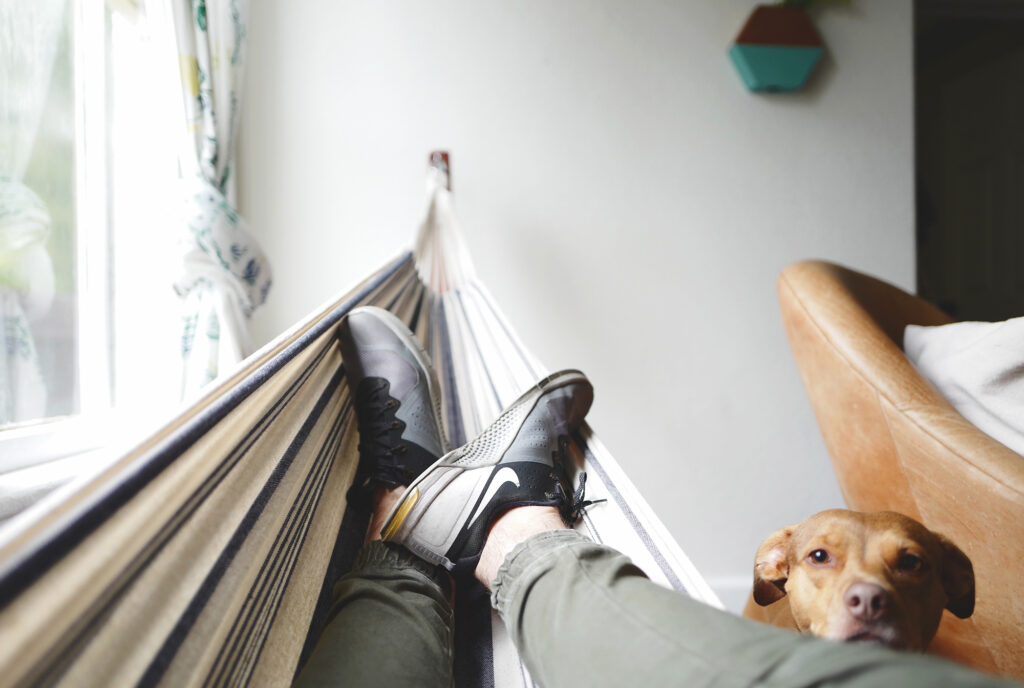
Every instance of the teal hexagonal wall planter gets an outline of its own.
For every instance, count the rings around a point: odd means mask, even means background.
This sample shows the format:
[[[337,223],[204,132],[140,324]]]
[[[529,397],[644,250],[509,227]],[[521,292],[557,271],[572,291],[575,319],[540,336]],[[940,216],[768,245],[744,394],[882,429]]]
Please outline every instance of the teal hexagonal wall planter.
[[[810,19],[803,10],[790,7],[761,5],[755,8],[729,50],[729,56],[748,89],[757,92],[784,92],[798,90],[803,87],[824,51],[824,44]]]

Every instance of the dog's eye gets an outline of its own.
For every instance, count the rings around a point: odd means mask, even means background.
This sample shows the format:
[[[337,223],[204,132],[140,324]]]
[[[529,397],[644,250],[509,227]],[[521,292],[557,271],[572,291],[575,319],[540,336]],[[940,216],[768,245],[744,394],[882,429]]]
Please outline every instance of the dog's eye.
[[[899,557],[897,561],[897,567],[900,571],[908,573],[918,573],[924,568],[924,561],[916,555],[904,551]]]
[[[817,564],[825,564],[829,563],[831,559],[829,553],[823,549],[818,549],[811,552],[808,557],[811,562]]]

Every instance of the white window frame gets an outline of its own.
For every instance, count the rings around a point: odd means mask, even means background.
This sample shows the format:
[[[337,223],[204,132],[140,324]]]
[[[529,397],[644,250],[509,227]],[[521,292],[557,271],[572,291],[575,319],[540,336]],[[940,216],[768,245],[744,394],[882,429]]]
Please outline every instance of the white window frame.
[[[75,197],[77,374],[80,412],[75,416],[48,418],[0,430],[0,474],[93,450],[108,443],[113,425],[111,409],[112,351],[110,295],[109,224],[109,182],[107,144],[107,8],[105,2],[94,0],[71,0],[75,106]]]

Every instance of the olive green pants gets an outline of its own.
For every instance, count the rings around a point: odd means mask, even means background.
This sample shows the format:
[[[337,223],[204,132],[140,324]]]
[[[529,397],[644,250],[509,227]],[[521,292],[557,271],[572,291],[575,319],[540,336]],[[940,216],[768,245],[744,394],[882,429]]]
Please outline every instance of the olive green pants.
[[[778,686],[908,687],[1014,685],[926,655],[898,652],[871,645],[833,642],[799,635],[739,618],[652,583],[623,555],[569,530],[544,533],[521,543],[507,558],[492,586],[492,599],[534,680],[541,686]],[[449,601],[448,576],[395,544],[372,543],[364,547],[352,572],[336,585],[332,615],[296,684],[303,686],[451,686],[453,617]]]

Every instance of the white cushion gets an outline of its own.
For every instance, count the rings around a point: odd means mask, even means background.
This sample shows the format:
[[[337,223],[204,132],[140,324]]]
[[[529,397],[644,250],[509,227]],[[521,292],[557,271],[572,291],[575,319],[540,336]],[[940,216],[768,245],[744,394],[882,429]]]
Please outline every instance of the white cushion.
[[[921,372],[965,418],[981,430],[1019,454],[1024,455],[1024,316],[1001,322],[962,322],[932,327],[908,325],[904,334],[904,349],[908,357]]]

